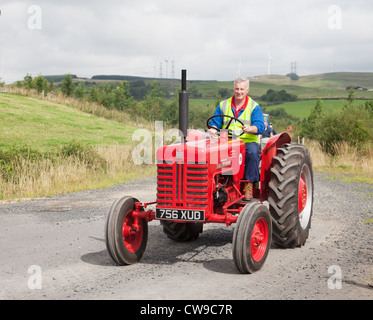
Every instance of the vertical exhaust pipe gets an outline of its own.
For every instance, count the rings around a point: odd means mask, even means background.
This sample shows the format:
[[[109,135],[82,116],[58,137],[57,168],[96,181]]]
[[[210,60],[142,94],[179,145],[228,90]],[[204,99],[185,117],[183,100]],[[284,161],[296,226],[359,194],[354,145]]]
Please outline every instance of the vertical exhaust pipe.
[[[189,95],[187,91],[187,72],[186,70],[182,70],[182,84],[181,91],[179,94],[179,129],[181,133],[180,133],[182,140],[181,142],[186,142],[187,133],[188,129],[188,124],[189,118],[188,120],[189,110]]]

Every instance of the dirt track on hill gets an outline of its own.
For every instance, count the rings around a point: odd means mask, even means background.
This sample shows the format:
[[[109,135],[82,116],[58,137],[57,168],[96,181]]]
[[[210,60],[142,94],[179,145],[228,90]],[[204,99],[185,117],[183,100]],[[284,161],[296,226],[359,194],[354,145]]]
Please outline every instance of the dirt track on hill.
[[[149,224],[148,246],[140,263],[120,268],[112,263],[105,246],[104,235],[105,216],[112,202],[125,195],[136,196],[141,202],[155,201],[156,180],[149,179],[98,190],[93,190],[10,204],[0,204],[0,299],[101,299],[198,300],[202,299],[239,300],[288,299],[373,299],[373,225],[362,221],[373,218],[373,185],[349,183],[331,179],[321,174],[316,174],[314,211],[309,239],[304,247],[293,249],[281,249],[272,244],[267,261],[259,272],[249,275],[242,275],[236,270],[232,257],[231,247],[234,225],[230,227],[218,224],[204,225],[204,232],[197,241],[186,243],[173,242],[165,236],[157,220]]]

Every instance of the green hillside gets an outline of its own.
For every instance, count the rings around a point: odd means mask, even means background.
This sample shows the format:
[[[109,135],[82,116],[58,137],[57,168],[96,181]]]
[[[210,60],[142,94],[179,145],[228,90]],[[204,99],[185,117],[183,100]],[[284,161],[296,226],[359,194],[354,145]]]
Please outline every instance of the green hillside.
[[[262,96],[270,89],[277,91],[286,90],[288,93],[297,95],[297,100],[316,100],[320,98],[324,100],[329,99],[345,99],[349,96],[346,88],[351,87],[353,88],[360,87],[368,90],[359,90],[355,89],[355,98],[364,100],[368,99],[373,101],[373,91],[367,91],[373,88],[373,73],[338,72],[340,73],[329,73],[323,74],[302,76],[296,81],[290,79],[290,77],[279,75],[267,75],[257,76],[250,79],[250,90],[249,95],[259,102]],[[191,106],[199,108],[214,104],[217,100],[219,90],[226,89],[233,95],[233,78],[232,81],[189,81],[188,88],[192,93],[197,92],[199,97],[191,96]]]
[[[271,106],[266,107],[267,112],[281,108],[285,109],[287,113],[297,118],[302,119],[307,118],[310,114],[311,110],[315,107],[317,100],[301,100],[303,101],[287,102],[282,104]],[[323,111],[326,113],[330,113],[334,111],[342,109],[345,104],[346,104],[346,100],[322,100],[323,106]],[[355,102],[363,107],[365,102],[362,101]]]
[[[339,73],[331,73],[303,76],[295,81],[286,76],[276,75],[269,75],[254,77],[251,81],[251,92],[253,96],[259,97],[265,93],[270,88],[276,90],[285,90],[290,93],[298,95],[298,99],[316,99],[320,98],[329,99],[342,99],[347,97],[348,93],[347,87],[361,87],[367,89],[373,89],[373,73],[349,73],[341,72]],[[361,99],[373,99],[373,91],[356,90],[356,98]]]
[[[327,99],[345,99],[348,94],[347,87],[359,87],[367,89],[373,89],[373,73],[367,72],[337,72],[333,73],[318,74],[301,76],[295,81],[284,75],[260,75],[251,78],[250,95],[258,100],[270,88],[278,91],[285,90],[292,94],[296,94],[300,100],[310,99],[312,100],[320,98]],[[147,86],[156,80],[166,92],[166,95],[174,95],[180,86],[180,80],[176,79],[166,79],[137,77],[121,75],[94,76],[90,79],[84,78],[80,78],[74,74],[73,79],[76,85],[80,82],[86,83],[88,87],[93,86],[99,86],[106,83],[115,82],[128,81],[131,86]],[[233,93],[232,87],[233,79],[230,81],[203,81],[190,79],[188,82],[188,90],[191,94],[191,98],[216,99],[220,89],[226,89]],[[356,90],[356,99],[373,99],[373,91],[363,90]],[[53,76],[45,76],[46,79],[53,80],[57,87],[61,85],[64,75],[55,75]],[[198,93],[198,97],[194,95]]]
[[[116,143],[123,144],[130,144],[131,140],[132,134],[136,127],[132,125],[119,123],[94,116],[84,113],[61,104],[53,103],[29,97],[0,93],[0,148],[8,148],[12,146],[30,146],[34,149],[45,151],[57,146],[67,144],[73,141],[77,141],[85,144],[94,146],[99,145],[108,145]]]
[[[1,92],[0,97],[0,200],[8,199],[31,198],[105,187],[123,182],[154,175],[154,166],[148,165],[134,165],[132,157],[133,146],[132,135],[137,128],[134,124],[121,118],[125,123],[101,118],[91,114],[80,111],[74,107],[27,96],[5,93]],[[122,116],[115,112],[111,115]]]

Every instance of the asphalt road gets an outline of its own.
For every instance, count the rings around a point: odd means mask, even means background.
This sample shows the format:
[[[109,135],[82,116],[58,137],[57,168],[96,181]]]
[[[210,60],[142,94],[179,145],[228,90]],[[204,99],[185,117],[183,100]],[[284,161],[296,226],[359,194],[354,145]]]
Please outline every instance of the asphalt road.
[[[234,227],[217,224],[205,225],[203,234],[195,242],[183,243],[174,242],[165,236],[158,221],[149,223],[149,235],[148,246],[141,262],[132,266],[119,267],[112,262],[106,249],[104,238],[105,216],[112,202],[125,195],[133,196],[144,202],[155,201],[156,179],[149,179],[120,185],[101,190],[94,190],[8,204],[0,204],[0,300],[38,299],[77,300],[90,299],[159,300],[255,300],[290,299],[305,300],[354,299],[373,300],[373,225],[362,221],[373,218],[373,185],[345,183],[321,174],[316,174],[314,211],[309,239],[304,247],[293,249],[282,249],[272,244],[267,261],[259,272],[249,275],[242,275],[236,269],[232,258],[231,245]]]

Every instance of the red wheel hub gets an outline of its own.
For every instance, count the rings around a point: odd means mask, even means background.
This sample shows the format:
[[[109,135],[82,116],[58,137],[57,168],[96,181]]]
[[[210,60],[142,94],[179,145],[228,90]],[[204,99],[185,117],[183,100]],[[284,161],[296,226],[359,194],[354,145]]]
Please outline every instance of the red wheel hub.
[[[307,186],[305,180],[305,176],[304,172],[302,172],[299,183],[298,200],[298,211],[300,215],[306,206],[307,202]]]
[[[255,224],[251,237],[251,253],[252,257],[255,262],[259,262],[263,257],[266,251],[268,243],[268,227],[267,222],[264,218],[260,218]]]
[[[142,224],[141,220],[133,217],[131,213],[128,213],[124,219],[122,231],[123,239],[124,244],[128,251],[132,252],[133,253],[137,251],[140,247],[142,242],[143,236],[143,231]]]

